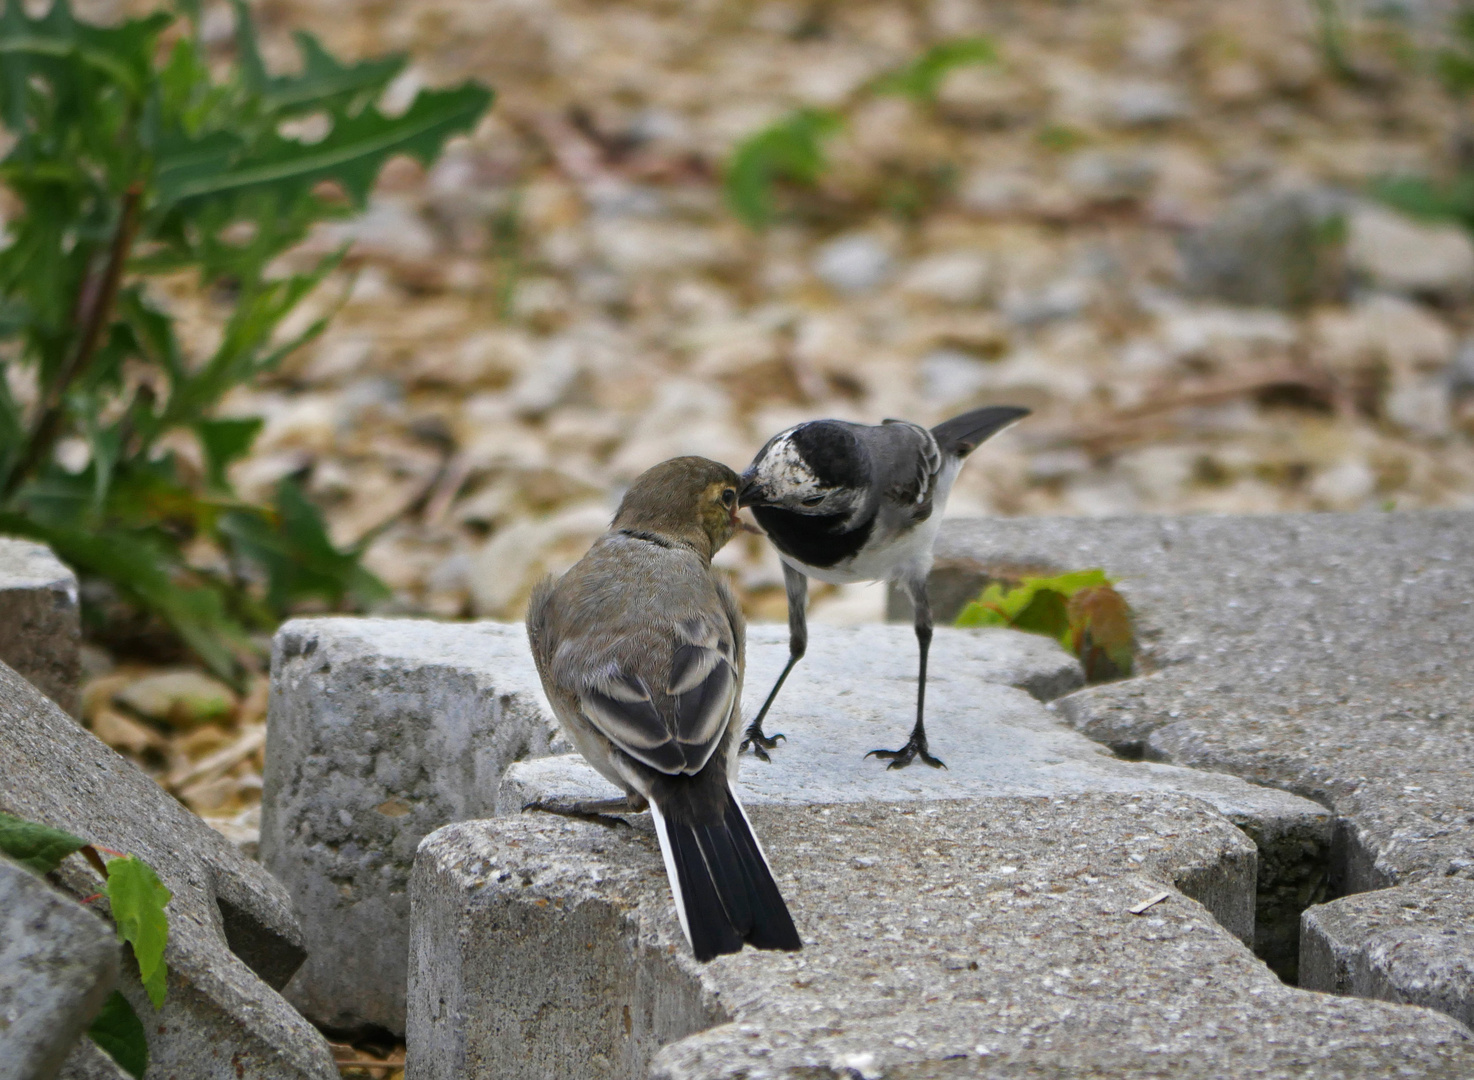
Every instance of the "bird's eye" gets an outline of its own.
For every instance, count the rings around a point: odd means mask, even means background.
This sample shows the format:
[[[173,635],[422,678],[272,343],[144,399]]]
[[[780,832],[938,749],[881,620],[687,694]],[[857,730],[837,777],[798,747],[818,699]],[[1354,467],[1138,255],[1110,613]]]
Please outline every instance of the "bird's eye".
[[[734,505],[736,498],[736,489],[728,488],[723,490],[721,496],[721,500],[724,506],[730,509]]]
[[[825,496],[822,494],[818,494],[806,498],[802,500],[802,505],[809,507],[817,506],[823,501]]]

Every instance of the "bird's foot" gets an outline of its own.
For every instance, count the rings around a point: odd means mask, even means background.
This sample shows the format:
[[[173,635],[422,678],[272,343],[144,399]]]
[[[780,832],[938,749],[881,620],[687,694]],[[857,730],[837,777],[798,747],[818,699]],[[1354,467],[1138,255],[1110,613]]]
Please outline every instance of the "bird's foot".
[[[640,813],[648,808],[647,800],[634,796],[624,799],[565,801],[554,799],[532,801],[522,807],[523,811],[538,811],[581,820],[614,828],[628,825],[621,815]]]
[[[918,739],[914,736],[899,750],[889,750],[879,749],[870,751],[865,757],[873,756],[889,761],[888,769],[899,769],[910,765],[917,758],[933,768],[946,768],[944,762],[929,754],[925,737]]]
[[[749,725],[745,731],[743,740],[739,747],[739,754],[751,746],[755,757],[768,763],[771,759],[767,751],[776,748],[779,740],[786,741],[786,737],[781,733],[776,733],[770,737],[764,734],[760,726],[755,723]]]

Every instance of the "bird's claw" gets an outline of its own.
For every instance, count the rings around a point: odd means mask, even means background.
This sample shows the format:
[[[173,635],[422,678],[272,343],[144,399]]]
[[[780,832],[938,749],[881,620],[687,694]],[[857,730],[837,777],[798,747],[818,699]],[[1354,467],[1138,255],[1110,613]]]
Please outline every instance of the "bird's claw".
[[[764,762],[770,762],[771,759],[767,751],[776,747],[779,740],[786,741],[786,737],[781,733],[776,733],[770,737],[764,734],[759,726],[754,724],[749,726],[745,731],[743,740],[739,747],[739,754],[751,746],[755,757]]]
[[[865,757],[873,756],[889,761],[887,769],[897,769],[907,767],[917,758],[932,768],[946,768],[944,762],[929,753],[925,742],[913,739],[896,751],[880,749],[870,751]]]

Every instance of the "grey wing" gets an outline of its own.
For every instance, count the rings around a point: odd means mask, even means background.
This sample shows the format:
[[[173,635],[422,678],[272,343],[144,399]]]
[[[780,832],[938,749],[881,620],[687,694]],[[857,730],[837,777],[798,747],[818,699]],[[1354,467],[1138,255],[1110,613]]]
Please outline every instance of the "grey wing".
[[[936,482],[942,468],[942,457],[935,437],[925,428],[907,421],[887,419],[875,430],[880,440],[873,457],[877,465],[877,479],[887,501],[915,522],[925,521],[931,515]]]
[[[636,665],[609,660],[588,673],[578,696],[582,711],[592,724],[624,752],[654,769],[670,774],[699,772],[719,745],[736,705],[740,683],[740,644],[728,619],[715,615],[684,620],[673,627],[668,669],[662,672],[632,670]]]

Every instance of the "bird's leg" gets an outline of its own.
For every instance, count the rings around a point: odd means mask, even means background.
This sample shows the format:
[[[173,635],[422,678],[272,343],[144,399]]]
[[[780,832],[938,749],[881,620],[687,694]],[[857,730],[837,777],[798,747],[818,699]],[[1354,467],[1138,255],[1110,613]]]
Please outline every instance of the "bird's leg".
[[[565,802],[556,800],[536,800],[523,805],[522,811],[539,811],[566,817],[576,818],[611,827],[617,827],[622,824],[617,815],[640,813],[648,808],[648,802],[644,797],[632,794],[624,798]]]
[[[788,661],[756,717],[745,730],[739,753],[751,745],[755,756],[764,761],[770,761],[767,751],[776,747],[778,740],[786,738],[779,732],[770,737],[763,733],[762,724],[784,682],[795,665],[805,655],[807,638],[806,619],[807,577],[784,562],[783,566],[790,635]]]
[[[905,768],[918,757],[926,764],[935,768],[945,768],[944,762],[929,753],[924,726],[924,706],[929,648],[933,634],[933,621],[925,584],[925,575],[918,578],[910,578],[905,583],[912,600],[915,614],[914,626],[919,648],[919,672],[916,719],[908,742],[898,750],[874,750],[865,756],[875,756],[890,762],[888,769]]]

